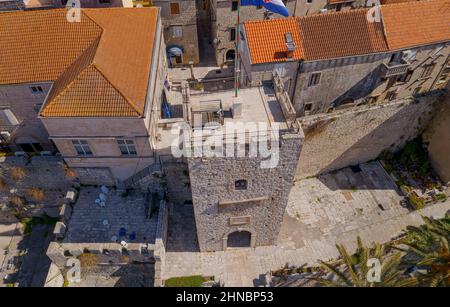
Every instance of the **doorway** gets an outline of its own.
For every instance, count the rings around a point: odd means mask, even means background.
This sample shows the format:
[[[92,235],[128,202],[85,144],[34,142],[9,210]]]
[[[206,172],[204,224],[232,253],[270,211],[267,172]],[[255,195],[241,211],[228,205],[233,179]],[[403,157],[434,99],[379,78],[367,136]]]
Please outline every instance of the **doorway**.
[[[251,233],[248,231],[236,231],[229,234],[227,240],[227,248],[240,248],[251,247]]]
[[[23,144],[18,144],[22,151],[27,152],[38,152],[43,151],[43,147],[38,143],[21,143]]]

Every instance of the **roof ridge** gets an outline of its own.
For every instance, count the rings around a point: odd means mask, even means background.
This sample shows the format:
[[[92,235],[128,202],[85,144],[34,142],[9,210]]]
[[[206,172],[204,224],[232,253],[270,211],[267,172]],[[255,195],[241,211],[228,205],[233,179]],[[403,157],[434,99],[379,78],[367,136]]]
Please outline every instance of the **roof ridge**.
[[[334,11],[322,13],[317,13],[308,15],[300,16],[296,16],[296,18],[301,19],[306,19],[311,18],[309,19],[318,18],[324,18],[331,15],[348,15],[355,14],[362,11],[366,11],[366,12],[371,8],[364,7],[362,8],[358,8],[342,11]]]
[[[82,74],[86,69],[92,65],[92,62],[93,58],[92,58],[87,65],[78,72],[64,87],[57,95],[52,97],[49,94],[49,97],[48,104],[45,105],[42,113],[44,113],[45,109],[51,105],[61,96],[68,90],[69,90],[76,80],[78,80]],[[78,62],[76,61],[81,61],[83,56],[89,56],[85,54],[90,48],[94,48],[97,49],[99,41],[100,41],[100,36],[95,39],[85,50],[83,50],[79,57],[76,58],[70,65],[67,69],[63,71],[55,81],[54,84],[65,74],[63,73],[68,73],[73,66]]]
[[[129,98],[118,89],[102,71],[95,63],[94,59],[93,62],[88,66],[91,66],[96,69],[107,82],[117,91],[120,95],[132,108],[138,115],[142,115],[140,111],[138,110],[137,106],[134,105]]]

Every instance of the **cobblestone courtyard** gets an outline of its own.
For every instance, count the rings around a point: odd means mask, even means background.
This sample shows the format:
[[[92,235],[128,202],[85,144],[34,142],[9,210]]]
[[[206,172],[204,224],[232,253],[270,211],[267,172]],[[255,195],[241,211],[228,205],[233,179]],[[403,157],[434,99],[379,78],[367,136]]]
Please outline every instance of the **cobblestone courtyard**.
[[[114,236],[118,241],[123,240],[134,243],[154,243],[156,230],[157,218],[157,213],[150,214],[148,206],[144,193],[133,192],[132,194],[122,194],[122,192],[114,190],[109,191],[107,199],[103,208],[95,202],[99,195],[100,189],[93,187],[81,188],[77,203],[75,204],[73,214],[68,226],[68,232],[64,240],[65,243],[107,243],[112,242]],[[124,234],[120,234],[121,229]]]
[[[410,211],[400,205],[402,197],[393,183],[377,161],[361,165],[360,168],[348,168],[316,178],[297,181],[291,192],[288,205],[279,237],[278,246],[272,246],[203,253],[183,250],[183,245],[190,246],[187,242],[195,242],[194,232],[185,230],[184,243],[169,238],[168,252],[166,255],[165,278],[194,275],[214,276],[228,286],[253,286],[258,285],[260,275],[264,274],[271,270],[276,270],[287,264],[291,265],[316,264],[318,259],[325,260],[332,259],[338,255],[335,244],[340,242],[352,250],[356,247],[356,237],[360,236],[366,243],[375,242],[386,242],[398,235],[409,225],[418,225],[422,223],[421,215],[443,217],[450,208],[450,201],[435,204],[418,211]],[[169,237],[171,228],[173,224],[169,224]],[[192,239],[185,236],[191,234]]]

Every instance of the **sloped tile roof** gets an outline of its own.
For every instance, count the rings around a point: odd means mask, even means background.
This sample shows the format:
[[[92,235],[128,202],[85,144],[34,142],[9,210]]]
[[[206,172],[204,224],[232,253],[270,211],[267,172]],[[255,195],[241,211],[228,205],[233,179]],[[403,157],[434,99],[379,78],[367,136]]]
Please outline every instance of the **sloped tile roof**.
[[[102,29],[93,21],[89,18],[81,18],[81,23],[69,23],[66,18],[65,10],[43,10],[41,11],[23,11],[0,13],[0,84],[24,83],[38,81],[52,81],[57,79],[61,73],[77,59],[102,33]]]
[[[392,4],[382,6],[381,11],[386,34],[386,39],[390,50],[406,48],[413,46],[419,46],[433,43],[446,41],[450,40],[450,0],[438,0],[428,1],[423,1]]]
[[[71,23],[66,21],[66,10],[52,10],[8,13],[4,16],[0,13],[0,24],[17,18],[21,23],[14,22],[10,33],[0,31],[0,42],[2,46],[10,41],[18,41],[16,45],[4,52],[5,57],[0,59],[0,64],[12,62],[16,64],[0,65],[0,84],[21,83],[43,81],[55,81],[46,103],[40,115],[46,117],[117,117],[142,116],[144,111],[158,14],[158,8],[143,8],[137,9],[116,8],[112,9],[83,9],[80,23]],[[60,35],[48,35],[59,32]]]
[[[387,46],[384,38],[382,24],[378,22],[369,22],[366,17],[368,9],[356,9],[342,12],[338,12],[305,16],[298,19],[300,35],[306,60],[315,60],[366,54],[387,51]]]
[[[254,21],[244,23],[252,64],[286,61],[284,56],[275,56],[285,54],[286,50],[284,39],[285,32],[291,32],[299,49],[293,58],[310,61],[382,52],[423,45],[450,40],[450,0],[426,0],[395,4],[383,5],[381,11],[382,18],[381,22],[369,22],[367,18],[368,8],[329,13],[254,22]],[[281,24],[290,25],[281,28]]]
[[[245,29],[251,54],[252,63],[283,62],[287,60],[286,53],[287,50],[284,33],[290,32],[297,49],[293,53],[292,59],[298,60],[303,58],[303,54],[297,20],[294,18],[279,18],[268,21],[259,20],[257,21],[249,21],[245,23]]]

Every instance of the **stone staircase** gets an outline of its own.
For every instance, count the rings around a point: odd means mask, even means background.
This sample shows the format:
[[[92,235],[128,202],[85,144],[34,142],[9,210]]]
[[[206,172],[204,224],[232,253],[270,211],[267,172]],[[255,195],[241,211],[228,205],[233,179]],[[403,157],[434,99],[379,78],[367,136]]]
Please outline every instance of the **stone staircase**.
[[[160,178],[162,175],[162,169],[161,164],[157,163],[154,163],[146,167],[140,171],[130,177],[123,182],[124,186],[128,188],[134,188],[143,187],[147,184],[151,184],[152,181],[156,182],[159,181],[154,179]]]

